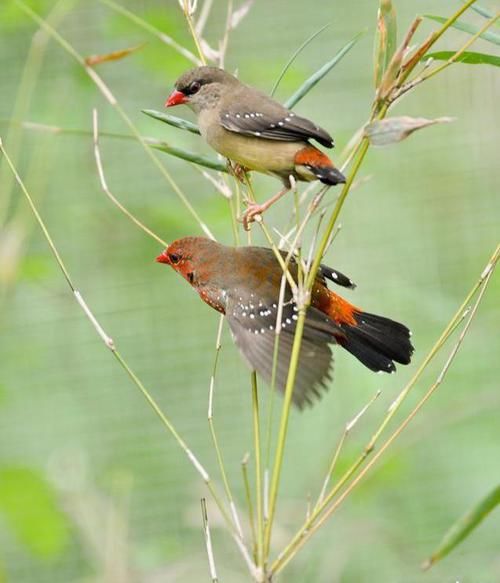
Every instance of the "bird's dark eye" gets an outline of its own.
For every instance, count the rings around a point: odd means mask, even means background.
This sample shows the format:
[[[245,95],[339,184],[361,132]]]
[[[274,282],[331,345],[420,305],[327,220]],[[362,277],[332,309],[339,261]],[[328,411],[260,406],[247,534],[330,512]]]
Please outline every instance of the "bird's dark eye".
[[[196,81],[193,81],[189,86],[188,91],[189,89],[189,94],[192,95],[198,92],[201,86],[200,82]]]
[[[169,256],[170,261],[172,264],[176,264],[180,261],[181,257],[180,255],[174,253],[170,253]]]

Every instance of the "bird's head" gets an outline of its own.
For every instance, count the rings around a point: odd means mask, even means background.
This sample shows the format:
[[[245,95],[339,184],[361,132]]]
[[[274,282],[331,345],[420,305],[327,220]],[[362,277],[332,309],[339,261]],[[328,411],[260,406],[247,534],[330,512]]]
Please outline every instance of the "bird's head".
[[[203,66],[186,71],[175,83],[175,88],[166,101],[165,107],[170,107],[181,104],[187,104],[196,114],[205,109],[215,107],[218,103],[226,88],[238,83],[237,79],[222,69],[215,67]]]
[[[193,287],[198,287],[208,283],[207,279],[207,267],[212,263],[216,249],[219,245],[213,241],[200,237],[186,237],[172,242],[156,259],[157,262],[169,265],[190,283]]]

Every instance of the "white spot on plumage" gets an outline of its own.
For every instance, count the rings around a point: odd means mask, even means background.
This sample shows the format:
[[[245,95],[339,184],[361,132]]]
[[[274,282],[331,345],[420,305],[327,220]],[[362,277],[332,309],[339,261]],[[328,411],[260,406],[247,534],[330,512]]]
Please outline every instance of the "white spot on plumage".
[[[338,276],[336,272],[332,272],[332,276],[334,279],[338,279]]]
[[[273,330],[274,329],[273,325],[269,325],[269,330]]]
[[[261,136],[261,132],[257,132],[259,131],[255,132],[255,136]]]
[[[247,120],[250,116],[249,114],[244,114],[244,116]]]
[[[297,319],[298,321],[298,317],[295,313],[293,316],[292,314],[292,319],[296,321]]]
[[[240,118],[241,117],[239,113],[237,113],[236,116],[236,118]]]
[[[286,318],[286,322],[287,324],[291,324],[291,322],[290,318]]]
[[[250,117],[254,118],[256,115],[255,113],[250,113]]]
[[[289,117],[294,117],[295,115],[295,113],[291,112],[289,113]]]
[[[278,126],[283,126],[284,124],[284,122],[280,121],[279,123],[278,121]]]
[[[286,117],[285,120],[286,122],[290,122],[291,121],[290,117]]]
[[[255,318],[255,315],[252,313],[250,313],[250,318],[253,319]]]
[[[261,328],[260,332],[263,333],[265,332],[265,328]]]
[[[276,124],[270,124],[270,128],[273,129],[276,127]]]

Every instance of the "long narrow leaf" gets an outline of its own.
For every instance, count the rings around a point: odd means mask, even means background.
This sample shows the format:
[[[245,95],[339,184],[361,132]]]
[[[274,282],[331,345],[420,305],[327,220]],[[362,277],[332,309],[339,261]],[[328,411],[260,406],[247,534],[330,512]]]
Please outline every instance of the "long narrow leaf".
[[[500,504],[500,486],[498,486],[468,512],[457,521],[452,526],[445,535],[436,551],[423,563],[422,568],[427,569],[447,555],[475,529],[494,508]]]
[[[348,43],[329,61],[304,82],[299,88],[284,104],[286,108],[292,108],[320,81],[326,76],[351,49],[365,33],[365,30],[359,33]]]
[[[397,26],[396,13],[391,0],[380,0],[374,49],[374,73],[375,87],[378,88],[384,73],[396,49],[397,43]]]
[[[492,19],[494,16],[492,12],[477,4],[473,4],[471,7],[473,10],[485,18],[490,19]],[[499,24],[498,20],[495,24],[500,27],[500,22]]]
[[[462,31],[472,35],[476,34],[481,28],[458,20],[451,25],[455,28]],[[486,31],[480,35],[481,38],[495,44],[500,45],[500,35],[493,33],[489,31]],[[425,13],[424,17],[440,23],[444,23],[448,20],[446,18],[434,15],[426,14]]]
[[[188,131],[192,133],[200,135],[199,128],[193,123],[178,117],[167,114],[154,110],[149,109],[145,109],[141,111],[150,117],[158,120],[168,124],[169,125]]]
[[[316,31],[310,36],[297,48],[283,68],[278,77],[271,91],[271,96],[274,95],[280,83],[287,71],[291,65],[302,51],[323,31],[331,25],[328,23]]]
[[[491,55],[477,52],[465,52],[455,59],[455,62],[459,62],[467,64],[487,64],[495,66],[500,66],[500,56]],[[425,55],[421,60],[426,61],[430,58],[437,60],[446,61],[453,57],[457,53],[454,51],[438,51],[440,52],[430,53]]]
[[[222,172],[228,172],[227,166],[216,159],[196,154],[192,152],[179,148],[171,146],[165,142],[149,138],[144,138],[145,143],[152,148],[174,156],[196,164],[208,168]]]

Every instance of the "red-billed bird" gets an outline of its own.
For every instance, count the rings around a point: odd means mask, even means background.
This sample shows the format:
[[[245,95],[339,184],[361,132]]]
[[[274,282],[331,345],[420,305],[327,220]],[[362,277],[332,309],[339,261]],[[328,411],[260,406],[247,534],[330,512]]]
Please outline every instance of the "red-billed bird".
[[[283,189],[263,204],[250,203],[243,219],[246,228],[256,215],[263,212],[291,188],[290,176],[299,181],[311,181],[318,180],[327,185],[334,185],[345,182],[345,178],[325,154],[308,141],[313,140],[328,148],[333,148],[333,140],[329,133],[307,119],[300,117],[263,93],[242,83],[232,75],[219,68],[203,66],[187,71],[176,81],[174,90],[165,103],[166,108],[181,104],[187,104],[197,115],[199,127],[202,136],[214,150],[245,168],[276,176],[283,181]]]
[[[187,237],[173,242],[157,258],[158,262],[168,264],[188,281],[206,303],[226,317],[236,344],[248,363],[267,383],[271,383],[280,286],[283,270],[271,249],[258,247],[228,247],[202,237]],[[364,312],[328,289],[327,280],[348,288],[356,287],[351,280],[336,270],[321,265],[312,291],[311,304],[307,311],[293,398],[294,403],[301,409],[305,403],[311,404],[314,396],[320,397],[320,389],[330,380],[333,361],[330,344],[338,344],[351,353],[372,371],[395,372],[395,362],[409,364],[413,350],[408,327],[387,318]],[[279,339],[279,350],[275,381],[278,388],[284,391],[298,314],[291,289],[286,288]],[[296,280],[297,266],[292,260],[288,271]]]

